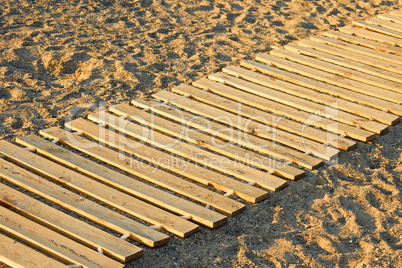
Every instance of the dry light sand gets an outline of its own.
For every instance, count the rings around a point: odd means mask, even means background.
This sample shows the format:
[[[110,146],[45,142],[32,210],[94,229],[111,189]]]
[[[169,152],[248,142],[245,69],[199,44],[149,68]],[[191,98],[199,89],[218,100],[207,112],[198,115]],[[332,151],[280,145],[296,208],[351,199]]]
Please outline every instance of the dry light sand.
[[[120,1],[14,1],[1,0],[0,6],[0,138],[7,139],[36,132],[40,129],[61,124],[75,105],[104,104],[109,105],[141,96],[203,77],[225,66],[255,57],[256,53],[270,51],[270,45],[279,46],[331,29],[351,24],[352,20],[360,20],[401,7],[397,1],[357,1],[351,0],[301,1],[295,0],[273,1],[254,0],[234,1],[176,1],[166,0]],[[402,267],[402,210],[401,193],[402,127],[400,122],[387,133],[367,144],[360,144],[358,149],[342,154],[337,165],[308,172],[307,176],[279,192],[270,194],[267,200],[257,205],[248,204],[246,212],[229,220],[228,224],[216,230],[201,228],[200,232],[184,240],[172,237],[169,244],[157,249],[146,249],[143,257],[131,263],[127,267],[231,267],[283,266],[344,267]],[[76,115],[85,115],[86,111],[80,110]]]

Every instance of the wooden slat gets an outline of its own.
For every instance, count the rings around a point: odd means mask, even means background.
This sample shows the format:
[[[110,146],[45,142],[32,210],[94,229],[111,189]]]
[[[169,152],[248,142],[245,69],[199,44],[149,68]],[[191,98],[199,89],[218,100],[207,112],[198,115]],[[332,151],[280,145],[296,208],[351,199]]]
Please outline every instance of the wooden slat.
[[[299,45],[315,49],[324,52],[340,56],[348,59],[353,60],[373,66],[397,73],[402,75],[402,69],[400,65],[383,60],[374,58],[373,57],[351,52],[346,50],[335,47],[322,43],[316,42],[309,40],[303,40],[298,42]]]
[[[307,65],[320,70],[331,73],[365,83],[393,91],[398,93],[402,93],[402,84],[385,79],[377,77],[347,68],[335,65],[335,64],[324,62],[318,59],[314,59],[308,56],[300,55],[297,53],[285,50],[278,49],[271,51],[271,55],[274,55],[279,57],[283,57],[292,61],[305,65]]]
[[[96,250],[100,247],[106,255],[124,263],[132,260],[142,255],[142,249],[123,240],[114,236],[66,214],[52,207],[34,199],[12,188],[0,183],[0,202],[9,209],[44,226],[72,239],[93,249]]]
[[[81,216],[94,222],[104,227],[112,230],[122,235],[129,233],[129,238],[144,244],[152,246],[164,245],[169,240],[168,236],[130,219],[118,213],[108,209],[79,195],[46,180],[7,161],[0,159],[0,177],[8,182],[37,195]]]
[[[123,265],[118,262],[111,259],[64,236],[41,225],[19,215],[5,208],[0,206],[0,229],[5,232],[35,247],[60,260],[72,264],[80,264],[86,267],[92,267],[96,268],[103,267],[123,267]]]
[[[273,169],[264,165],[262,161],[252,160],[265,157],[249,151],[248,151],[208,135],[194,129],[191,129],[186,126],[178,124],[155,115],[126,104],[119,104],[110,109],[112,112],[121,116],[127,116],[133,121],[165,133],[172,136],[176,137],[205,148],[211,151],[230,157],[231,159],[243,161],[246,164],[257,166],[268,171]],[[254,196],[257,195],[256,190],[261,191],[261,190],[251,186],[223,176],[222,180],[224,179],[228,189],[232,189],[236,192],[241,192],[248,189],[248,192],[253,193]],[[207,178],[211,176],[221,179],[222,175],[210,172],[210,171],[199,166],[195,166],[194,169],[201,169],[201,173]],[[274,191],[283,186],[280,183],[279,185],[274,185],[270,190]],[[266,196],[266,192],[258,192],[258,195],[262,195]],[[214,180],[212,177],[208,180]],[[186,172],[189,170],[186,167]]]
[[[204,133],[202,130],[195,128],[190,128],[187,123],[180,124],[180,120],[178,124],[156,115],[153,112],[149,113],[136,107],[130,106],[125,103],[110,107],[110,111],[121,116],[129,116],[130,119],[137,122],[159,130],[172,136],[176,136],[187,141],[215,152],[229,157],[234,160],[241,161],[246,164],[258,167],[267,171],[271,171],[273,169],[271,164],[267,165],[265,161],[259,161],[267,157],[266,156],[256,153],[250,150],[244,149],[242,147],[229,143],[218,138]],[[271,158],[268,159],[278,165],[284,165]]]
[[[370,119],[374,119],[387,124],[393,124],[398,120],[398,116],[387,113],[362,105],[351,102],[325,94],[320,93],[314,90],[271,77],[265,75],[251,70],[235,66],[224,67],[223,72],[236,76],[240,76],[244,79],[267,87],[271,87],[286,93],[312,100],[316,102],[321,103],[327,106],[328,112],[331,112],[330,107],[350,112]],[[241,87],[241,84],[237,84],[227,81],[229,85],[237,87],[243,90],[247,90],[255,94],[260,94],[257,89],[250,89]],[[274,67],[264,65],[264,70],[273,72],[282,71]],[[219,74],[214,74],[209,77],[214,80],[218,79]],[[355,124],[360,124],[360,120],[355,119]]]
[[[326,131],[312,127],[310,127],[306,124],[297,122],[281,117],[266,113],[268,111],[274,114],[281,114],[299,121],[306,122],[298,116],[300,112],[292,107],[285,106],[279,103],[267,99],[271,99],[292,106],[292,100],[298,100],[298,98],[281,92],[272,90],[268,88],[240,79],[221,73],[217,73],[209,76],[210,80],[204,78],[194,82],[193,85],[210,91],[218,95],[226,97],[219,97],[213,94],[196,91],[198,97],[192,95],[193,98],[200,98],[200,101],[207,102],[209,97],[215,100],[209,105],[215,105],[212,103],[217,103],[224,109],[233,112],[238,112],[233,108],[239,105],[235,102],[224,99],[229,98],[253,107],[242,106],[241,111],[244,116],[280,129],[295,133],[303,137],[318,141],[322,143],[328,143],[337,148],[348,150],[356,146],[354,141],[344,138],[340,138],[336,135],[330,134]],[[237,88],[250,92],[256,88],[261,89],[269,95],[267,98],[254,95],[237,89]],[[228,106],[232,103],[232,109]],[[201,93],[205,97],[199,96]],[[207,99],[205,101],[201,100],[203,98]]]
[[[367,22],[371,24],[380,26],[384,28],[392,30],[398,32],[402,33],[402,28],[400,24],[395,23],[391,21],[386,20],[379,18],[374,18],[376,17],[372,18],[366,19],[366,23]],[[402,39],[402,34],[401,37]]]
[[[102,181],[148,202],[182,215],[188,215],[188,211],[181,211],[177,210],[184,205],[190,206],[190,202],[144,183],[133,179],[120,173],[71,152],[52,143],[32,135],[20,138],[17,138],[16,142],[25,146],[35,148],[37,152],[71,168],[77,170],[86,175]],[[242,196],[254,203],[262,200],[266,198],[267,192],[262,190],[228,178],[227,177],[209,170],[195,165],[189,162],[182,165],[193,166],[185,171],[180,169],[178,173],[182,174],[188,172],[188,170],[198,169],[196,174],[205,174],[206,180],[198,180],[202,182],[206,181],[204,185],[210,185],[215,183],[219,184],[220,180],[225,185],[217,188],[224,188],[227,192],[236,189],[234,194]],[[59,138],[67,139],[65,135]],[[215,176],[219,179],[214,180]],[[172,171],[177,169],[173,167]]]
[[[201,142],[200,146],[204,146],[210,150],[214,150],[219,153],[225,154],[226,150],[222,150],[219,148],[224,148],[225,142],[220,141],[215,139],[211,141],[211,137],[204,134],[200,135],[202,133],[191,131],[190,133],[186,132],[186,134],[182,135],[184,139],[188,139],[188,141],[196,144]],[[242,107],[242,111],[243,115],[246,115],[245,110],[251,109],[251,114],[253,111],[257,111],[262,117],[261,111],[252,108],[246,107]],[[159,129],[162,131],[171,130],[171,126],[169,126],[169,130],[165,125],[169,122],[172,124],[170,121],[166,121],[166,124],[159,124],[166,130]],[[257,161],[251,162],[245,158],[246,162],[250,162],[250,164],[255,166],[259,166],[259,163]],[[231,154],[233,155],[228,156],[235,159],[237,158],[237,151]],[[177,135],[183,134],[183,132],[180,132],[180,128],[176,126],[177,132],[176,130]],[[142,124],[148,124],[143,119],[146,115],[140,117]],[[248,155],[252,160],[254,157],[258,157],[258,155]],[[197,92],[203,95],[208,93],[202,91]],[[141,121],[137,118],[132,119],[139,122]],[[228,104],[228,98],[223,100]],[[152,120],[157,120],[162,121],[157,118],[152,118]],[[143,111],[139,111],[135,114],[139,114]],[[196,137],[189,137],[194,135],[194,133]],[[269,120],[266,116],[264,119]],[[263,168],[267,171],[267,167]],[[212,96],[215,98],[216,96]],[[268,170],[270,170],[269,166]],[[208,94],[207,97],[208,99]],[[173,136],[173,131],[172,134]]]
[[[189,215],[188,207],[193,207],[194,211],[204,210],[205,209],[191,202],[146,184],[117,172],[86,158],[73,153],[50,142],[33,135],[32,135],[20,138],[16,138],[16,142],[30,148],[35,148],[37,152],[55,161],[96,179],[101,181],[118,189],[169,211],[182,215]],[[68,138],[63,132],[59,138],[59,139],[68,140]]]
[[[147,109],[159,115],[163,116],[172,120],[194,128],[227,141],[227,144],[233,143],[246,148],[250,150],[254,150],[266,155],[290,160],[291,155],[280,155],[274,146],[270,151],[266,150],[267,146],[266,140],[253,136],[248,135],[247,139],[243,138],[244,132],[235,131],[231,128],[203,117],[197,116],[184,110],[180,110],[170,105],[155,102],[154,100],[150,101],[143,100],[137,99],[139,100],[132,100],[132,104],[143,109]],[[264,166],[269,166],[274,173],[288,179],[295,180],[304,176],[304,171],[283,163],[271,158],[264,158]],[[302,157],[297,161],[303,161],[304,154],[300,154]]]
[[[329,45],[352,52],[357,53],[359,53],[355,55],[360,58],[360,54],[363,55],[389,62],[388,66],[393,66],[391,63],[395,64],[400,65],[402,61],[402,57],[379,51],[352,44],[346,42],[325,37],[321,36],[314,36],[310,38],[313,42],[314,41]]]
[[[352,21],[353,25],[364,28],[387,35],[392,36],[398,38],[402,38],[402,33],[392,30],[379,26],[370,24],[370,23],[359,21]]]
[[[2,234],[0,234],[0,261],[12,267],[21,268],[63,268],[67,268],[67,265],[57,261],[17,241]]]
[[[239,163],[207,151],[200,150],[199,147],[191,145],[157,132],[153,131],[143,135],[140,125],[129,122],[125,124],[117,117],[107,114],[96,114],[90,116],[90,119],[96,122],[105,124],[112,128],[120,131],[130,136],[153,145],[170,152],[195,162],[209,167],[215,170],[220,171],[238,178],[247,182],[254,181],[262,187],[267,188],[272,187],[272,185],[276,185],[276,187],[285,187],[287,182],[275,176],[270,175],[256,169],[243,165],[240,171]],[[85,135],[89,135],[94,139],[100,139],[102,142],[107,141],[112,146],[119,148],[127,147],[121,142],[111,141],[96,134],[88,127],[83,126],[80,121],[73,125],[72,128],[85,133]],[[131,153],[132,150],[126,151]]]
[[[259,115],[254,115],[252,119],[240,120],[240,116],[244,116],[241,111],[237,111],[237,105],[233,101],[225,100],[226,104],[232,103],[230,108],[232,112],[237,112],[237,115],[224,111],[220,108],[210,107],[211,103],[217,104],[219,101],[215,102],[211,101],[208,105],[189,99],[183,98],[166,91],[155,93],[153,96],[158,99],[171,101],[174,100],[176,102],[186,105],[187,109],[192,109],[192,111],[201,115],[223,123],[228,123],[232,126],[242,130],[244,132],[253,134],[260,137],[280,143],[299,150],[305,152],[309,151],[322,158],[328,160],[330,160],[338,155],[339,151],[316,142],[308,140],[303,138],[271,127],[267,124],[260,123],[260,120],[265,121],[264,118],[259,117],[254,119],[254,117]],[[193,87],[183,84],[173,88],[173,91],[182,95],[190,94],[199,101],[201,99],[195,92],[203,93],[201,91]],[[202,99],[204,102],[208,100],[204,98]],[[247,107],[242,107],[241,109],[247,109]],[[260,115],[263,115],[262,111]]]
[[[272,55],[292,60],[293,61],[287,61],[283,59],[279,59],[266,54],[261,54],[257,56],[257,59],[265,63],[272,64],[278,67],[294,72],[341,87],[347,88],[351,90],[384,99],[390,101],[398,103],[402,100],[402,94],[401,84],[392,82],[387,80],[379,81],[380,78],[376,78],[372,76],[368,78],[366,74],[362,74],[356,71],[346,69],[340,70],[341,67],[326,63],[321,62],[318,60],[307,58],[306,56],[298,55],[293,52],[284,52],[277,50],[271,52]],[[386,87],[393,90],[383,90],[378,87],[383,83],[382,87]],[[334,75],[327,72],[332,68],[331,73],[340,74],[338,75]],[[305,66],[307,65],[313,66],[314,68]],[[364,81],[364,83],[357,81],[356,80]],[[349,79],[349,77],[354,79],[355,80]]]
[[[343,40],[348,42],[366,47],[384,52],[391,53],[400,56],[402,55],[402,48],[400,47],[396,47],[396,46],[373,41],[353,35],[338,31],[329,31],[324,33],[325,36],[337,39]]]
[[[310,152],[313,154],[326,160],[330,160],[339,154],[339,150],[335,149],[314,141],[309,140],[299,136],[277,129],[276,129],[270,114],[247,106],[242,106],[240,109],[237,102],[209,93],[205,92],[194,87],[182,84],[173,88],[173,92],[183,95],[190,94],[191,97],[196,100],[218,108],[220,109],[214,111],[224,110],[238,114],[234,116],[242,116],[248,118],[249,122],[247,122],[242,127],[243,132],[250,127],[257,130],[255,131],[255,135],[272,140],[272,141],[280,143],[304,152]],[[233,115],[225,112],[221,113],[225,116],[230,116],[226,118],[234,119]],[[264,135],[265,127],[270,134],[268,136]],[[207,111],[211,114],[211,108]],[[273,131],[275,131],[274,135],[272,135]]]
[[[377,17],[382,19],[394,22],[400,24],[402,24],[402,17],[393,15],[391,14],[379,14]]]
[[[366,64],[351,60],[327,53],[319,51],[315,49],[309,48],[304,46],[300,46],[295,44],[290,44],[285,46],[286,49],[292,51],[320,59],[320,60],[328,62],[342,66],[379,77],[390,80],[395,82],[402,83],[402,75],[397,73],[388,71],[384,69],[376,67]]]
[[[402,10],[394,10],[390,12],[390,14],[395,16],[402,17]]]
[[[238,125],[233,120],[233,116],[213,107],[192,100],[166,91],[161,93],[154,94],[154,97],[163,101],[169,102],[176,106],[189,111],[216,121],[244,131],[246,134],[245,139],[250,141],[253,137],[252,132],[257,132],[257,127],[254,128],[254,125],[248,124],[249,126],[243,127],[244,124],[249,122],[237,122],[243,125],[236,126]],[[320,165],[321,161],[315,158],[302,154],[297,160],[291,159],[296,163],[304,166],[308,168],[314,168],[314,166]],[[285,147],[281,147],[279,152],[282,151],[280,155],[284,156],[292,155],[292,157],[297,156],[297,152],[291,149],[291,150]],[[269,140],[263,139],[264,142],[258,142],[255,144],[266,144],[267,148],[271,149],[271,148],[280,146],[279,144],[270,142]],[[258,133],[264,131],[264,128],[258,127]],[[221,117],[222,113],[226,116]],[[248,128],[253,127],[253,130]],[[215,111],[212,114],[211,111]]]
[[[353,126],[360,126],[373,132],[382,133],[388,126],[375,122],[350,114],[344,112],[337,109],[333,109],[317,103],[302,99],[300,97],[276,91],[273,91],[265,86],[258,85],[261,79],[254,79],[254,72],[248,70],[237,66],[228,66],[224,71],[233,75],[252,81],[253,83],[221,73],[210,75],[210,79],[219,82],[223,82],[229,85],[249,92],[265,98],[269,98],[293,107],[284,106],[265,101],[265,99],[256,97],[255,95],[235,91],[233,96],[242,95],[242,97],[236,96],[240,99],[247,99],[251,102],[259,103],[257,108],[272,110],[273,113],[286,115],[296,120],[304,121],[304,126],[301,127],[303,136],[306,137],[305,128],[307,118],[311,119],[312,115],[298,110],[298,109],[319,115],[323,119],[312,120],[311,124],[336,133],[341,134],[345,133],[350,137],[356,138],[365,141],[373,136],[373,133],[352,127]],[[348,139],[340,138],[332,145],[345,150],[351,149],[355,146],[354,142]],[[322,131],[315,137],[322,136],[321,142],[331,142],[328,138],[328,132]],[[233,90],[221,86],[227,95],[231,94]],[[263,79],[268,77],[257,73]],[[340,124],[334,125],[335,121],[343,122]],[[350,125],[342,124],[345,123]]]
[[[142,201],[105,185],[55,163],[42,157],[40,157],[21,148],[5,141],[0,141],[0,152],[10,160],[53,180],[64,185],[117,209],[154,225],[161,225],[163,229],[172,233],[180,237],[186,237],[199,230],[198,226],[179,217]]]
[[[257,60],[267,64],[272,64],[279,68],[280,68],[303,75],[318,80],[341,87],[349,89],[356,92],[365,94],[389,101],[393,102],[398,103],[402,100],[402,94],[395,92],[379,88],[378,87],[352,80],[338,75],[334,75],[311,67],[287,60],[276,57],[266,54],[261,54],[256,57]]]
[[[240,76],[244,79],[265,86],[262,91],[257,88],[244,87],[239,83],[232,82],[237,80],[231,77],[225,83],[262,96],[265,92],[265,87],[271,87],[286,93],[294,95],[298,98],[302,97],[326,105],[325,109],[332,113],[336,111],[329,108],[331,107],[342,110],[371,119],[375,119],[386,124],[393,124],[398,120],[398,116],[382,112],[372,108],[328,95],[320,93],[316,91],[281,80],[258,73],[241,67],[230,66],[223,69],[223,72],[236,76]],[[377,132],[376,127],[378,127],[376,124],[367,122],[367,120],[356,117],[350,117],[354,125],[363,125],[374,132]],[[276,68],[268,66],[264,64],[263,69],[268,72],[284,72]],[[222,76],[225,74],[214,74],[210,76],[210,79],[218,81],[223,81],[217,76]],[[317,107],[314,104],[313,107]]]
[[[397,64],[401,64],[402,60],[400,56],[387,53],[367,48],[357,45],[349,43],[344,41],[338,40],[334,40],[334,39],[321,36],[314,36],[310,38],[310,39],[314,41],[319,42],[333,46],[339,48],[347,50],[364,55],[375,58],[390,62],[391,63]]]
[[[365,29],[357,27],[350,26],[347,26],[339,28],[339,31],[344,33],[351,34],[368,39],[369,40],[373,40],[382,43],[389,44],[394,46],[397,45],[401,46],[402,44],[402,40],[398,38],[378,33]]]
[[[398,104],[380,99],[367,95],[355,92],[332,85],[303,76],[286,71],[276,68],[274,68],[262,63],[251,61],[245,61],[241,62],[241,66],[251,69],[256,69],[260,72],[271,75],[278,78],[303,86],[307,87],[339,97],[354,101],[374,107],[379,109],[386,110],[398,115],[402,115],[402,106]]]
[[[140,178],[182,195],[198,201],[204,204],[209,204],[218,210],[223,207],[230,208],[224,210],[233,213],[244,208],[244,205],[240,203],[222,196],[171,174],[158,169],[152,166],[132,158],[128,158],[123,154],[107,148],[99,144],[95,147],[85,146],[93,142],[77,136],[73,139],[69,138],[62,129],[56,128],[52,128],[41,131],[40,134],[50,138],[59,138],[60,143],[82,152]],[[175,211],[183,216],[190,215],[192,220],[212,228],[219,226],[227,221],[227,217],[218,213],[199,206],[193,203],[184,201],[174,203]],[[160,158],[160,154],[152,154],[152,148],[148,147],[143,151],[150,152],[149,159],[153,159],[157,161],[162,161],[169,160],[172,158]],[[133,157],[137,157],[138,153],[133,153]],[[94,125],[92,122],[86,121],[90,125]],[[123,150],[123,146],[119,149]]]

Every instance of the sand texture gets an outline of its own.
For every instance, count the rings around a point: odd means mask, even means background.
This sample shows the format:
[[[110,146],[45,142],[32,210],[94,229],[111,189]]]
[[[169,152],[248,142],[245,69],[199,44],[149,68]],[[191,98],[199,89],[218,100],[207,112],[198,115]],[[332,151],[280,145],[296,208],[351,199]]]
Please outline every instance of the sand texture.
[[[398,1],[353,1],[347,0],[303,1],[295,0],[273,1],[254,0],[234,1],[173,1],[169,0],[111,1],[27,1],[3,0],[0,4],[0,139],[7,139],[36,132],[47,127],[63,125],[65,118],[71,115],[78,116],[88,114],[86,107],[93,105],[112,105],[124,100],[148,96],[152,93],[185,82],[190,82],[244,59],[252,59],[257,53],[270,51],[270,46],[280,47],[290,42],[306,38],[324,31],[348,25],[354,20],[361,20],[399,8]],[[186,239],[171,237],[170,243],[157,249],[145,249],[144,256],[127,265],[127,267],[382,267],[402,267],[402,202],[401,198],[402,124],[398,123],[387,133],[352,151],[341,155],[338,165],[322,167],[277,193],[270,193],[267,200],[257,205],[247,204],[247,211],[231,219],[228,224],[216,230],[201,228],[200,232]],[[74,109],[80,105],[85,109]]]

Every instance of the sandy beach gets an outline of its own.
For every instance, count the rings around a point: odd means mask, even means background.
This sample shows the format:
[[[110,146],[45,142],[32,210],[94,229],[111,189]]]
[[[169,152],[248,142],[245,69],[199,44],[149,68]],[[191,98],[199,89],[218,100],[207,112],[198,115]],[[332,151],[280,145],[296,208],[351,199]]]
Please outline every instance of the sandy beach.
[[[228,65],[237,64],[242,60],[254,58],[256,54],[270,51],[272,46],[281,47],[291,42],[343,26],[350,25],[353,20],[361,20],[402,7],[397,1],[331,1],[301,1],[297,0],[269,1],[246,0],[240,1],[173,1],[169,0],[111,1],[10,1],[0,2],[0,139],[10,140],[17,136],[31,134],[52,126],[63,126],[66,117],[86,116],[89,107],[108,106],[136,98],[146,97],[155,92],[204,77]],[[288,187],[276,193],[270,193],[266,200],[256,205],[248,204],[246,211],[229,220],[228,224],[214,230],[205,228],[186,239],[172,237],[168,244],[156,249],[145,248],[144,256],[128,264],[127,267],[402,267],[402,201],[401,197],[402,155],[402,124],[398,123],[387,132],[368,143],[362,143],[353,151],[341,154],[337,165],[325,166],[310,172],[301,180],[289,183]]]

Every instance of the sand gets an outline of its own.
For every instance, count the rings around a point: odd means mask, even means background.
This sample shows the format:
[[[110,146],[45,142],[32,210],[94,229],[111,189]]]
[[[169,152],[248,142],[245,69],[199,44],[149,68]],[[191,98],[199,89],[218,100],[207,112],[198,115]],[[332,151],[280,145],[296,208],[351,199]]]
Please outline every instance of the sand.
[[[85,115],[90,107],[115,104],[125,100],[147,96],[154,92],[203,77],[224,67],[244,59],[252,59],[257,53],[270,51],[270,46],[280,46],[324,31],[351,24],[352,20],[360,20],[401,7],[397,1],[252,1],[76,1],[28,1],[0,1],[0,139],[7,139],[32,133],[51,126],[62,126],[66,117]],[[240,267],[273,266],[377,267],[381,266],[402,267],[402,209],[401,194],[402,126],[398,123],[388,133],[341,156],[338,165],[317,169],[278,193],[270,193],[267,200],[257,205],[248,205],[247,211],[231,219],[228,224],[216,230],[201,228],[200,232],[184,240],[172,237],[170,244],[157,249],[146,249],[143,257],[133,262],[131,267],[183,267],[236,266]]]

